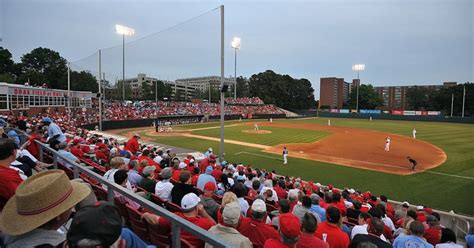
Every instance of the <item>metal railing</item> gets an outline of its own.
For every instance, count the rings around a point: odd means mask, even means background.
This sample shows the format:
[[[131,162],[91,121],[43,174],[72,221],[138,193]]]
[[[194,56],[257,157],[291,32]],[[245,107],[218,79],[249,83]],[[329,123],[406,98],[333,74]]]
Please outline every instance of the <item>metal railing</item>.
[[[44,161],[44,152],[46,151],[52,153],[54,168],[58,169],[58,163],[57,158],[59,157],[67,163],[73,166],[74,178],[79,178],[80,173],[82,172],[106,186],[107,190],[108,201],[114,204],[114,191],[132,200],[149,211],[167,220],[171,223],[171,237],[172,247],[181,247],[181,237],[180,239],[181,229],[183,229],[207,243],[215,247],[230,247],[227,242],[203,229],[184,219],[146,199],[123,187],[115,183],[104,178],[100,175],[86,167],[68,159],[59,154],[59,153],[45,144],[37,140],[34,141],[40,146],[39,157],[39,161]],[[21,135],[28,137],[30,136],[19,130],[15,130]]]

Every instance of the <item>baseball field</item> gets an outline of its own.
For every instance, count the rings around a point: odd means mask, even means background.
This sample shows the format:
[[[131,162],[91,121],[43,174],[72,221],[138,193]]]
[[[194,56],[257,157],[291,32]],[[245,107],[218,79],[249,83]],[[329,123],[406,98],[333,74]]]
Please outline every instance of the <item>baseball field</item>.
[[[397,121],[332,118],[330,127],[327,118],[309,118],[302,119],[263,121],[259,120],[242,122],[230,121],[225,123],[225,160],[251,165],[269,170],[275,170],[278,174],[296,176],[324,184],[332,184],[340,188],[348,187],[385,195],[394,200],[405,201],[415,205],[422,204],[435,208],[474,216],[474,126],[466,124],[402,121]],[[172,133],[158,134],[151,128],[142,128],[138,130],[116,130],[121,134],[129,134],[138,131],[144,139],[160,143],[204,152],[209,147],[213,147],[218,154],[219,146],[219,122],[174,127]],[[285,145],[289,150],[289,163],[283,166],[281,152]],[[416,169],[412,171],[407,155],[418,161]],[[385,137],[391,137],[390,151],[384,151]],[[416,140],[411,136],[414,127],[417,131]],[[254,130],[255,122],[259,127],[259,131]]]

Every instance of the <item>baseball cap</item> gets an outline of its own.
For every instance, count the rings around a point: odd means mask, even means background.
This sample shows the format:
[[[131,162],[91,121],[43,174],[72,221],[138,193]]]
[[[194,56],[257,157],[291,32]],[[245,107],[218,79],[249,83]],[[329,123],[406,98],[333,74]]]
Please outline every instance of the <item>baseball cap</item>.
[[[156,167],[154,166],[146,166],[143,170],[142,174],[146,176],[149,176],[152,172],[156,170]]]
[[[281,233],[287,237],[290,238],[298,237],[301,233],[300,228],[300,222],[299,218],[294,215],[290,213],[286,214],[283,214],[279,216],[279,224]]]
[[[411,206],[410,205],[407,201],[404,201],[402,204],[402,206],[407,207]]]
[[[213,170],[212,166],[207,166],[206,170],[205,171],[206,174],[210,174],[214,171]]]
[[[431,222],[435,222],[439,220],[434,216],[432,215],[428,215],[426,218],[426,222],[428,223]]]
[[[43,123],[52,123],[52,120],[48,117],[44,117],[42,120]]]
[[[135,133],[134,135],[135,137],[139,137],[141,136],[137,133]]]
[[[186,163],[182,162],[180,162],[178,168],[180,169],[182,169],[186,168],[187,164],[186,166]]]
[[[224,223],[232,225],[238,224],[240,217],[240,209],[241,211],[240,205],[236,202],[232,202],[227,204],[226,204],[223,211],[223,215],[222,213]]]
[[[68,244],[76,245],[78,241],[85,239],[100,241],[100,244],[104,247],[110,247],[120,236],[122,228],[122,220],[117,208],[114,205],[107,202],[98,202],[94,205],[85,207],[76,212],[67,235]]]
[[[211,182],[207,182],[204,186],[204,190],[207,191],[214,191],[216,190],[216,186],[215,183]]]
[[[253,212],[264,212],[268,211],[266,209],[266,205],[264,201],[260,199],[256,199],[252,204],[251,208]]]
[[[243,175],[239,175],[237,178],[237,181],[240,181],[245,182],[245,177]]]
[[[184,210],[189,210],[197,206],[200,201],[200,199],[196,194],[192,193],[188,193],[182,198],[181,203],[181,208]]]
[[[424,209],[424,207],[422,206],[418,206],[416,207],[417,211],[420,211]]]
[[[213,150],[211,146],[210,148],[209,146],[208,151],[211,151],[212,153]]]

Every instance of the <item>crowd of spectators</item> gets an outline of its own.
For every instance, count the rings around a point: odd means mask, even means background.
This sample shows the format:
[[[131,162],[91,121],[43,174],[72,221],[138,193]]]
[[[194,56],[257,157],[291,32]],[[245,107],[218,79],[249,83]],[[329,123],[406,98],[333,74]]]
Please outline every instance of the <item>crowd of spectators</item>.
[[[225,98],[225,102],[226,104],[235,105],[264,105],[264,102],[258,97],[248,97],[236,98],[228,97],[230,98]]]
[[[211,148],[205,154],[205,158],[199,161],[191,155],[179,158],[169,149],[162,149],[141,143],[140,135],[136,134],[122,145],[114,139],[91,134],[86,130],[72,126],[57,125],[53,118],[45,117],[35,122],[15,123],[17,127],[24,125],[33,135],[28,139],[20,138],[8,132],[0,141],[0,199],[2,240],[7,247],[82,247],[108,246],[127,243],[131,247],[148,247],[147,241],[138,237],[133,231],[122,227],[119,211],[109,203],[97,203],[88,184],[69,181],[64,171],[51,169],[51,165],[37,161],[38,149],[33,140],[40,140],[47,143],[65,157],[60,163],[65,171],[73,166],[67,161],[79,162],[91,167],[105,179],[115,183],[143,197],[170,203],[176,215],[217,236],[235,247],[398,247],[459,247],[454,231],[440,224],[440,215],[427,206],[412,206],[405,201],[400,209],[395,209],[385,196],[359,191],[349,188],[339,189],[331,185],[326,186],[294,177],[277,175],[276,172],[238,163],[218,162]],[[118,201],[140,212],[142,219],[149,224],[170,230],[170,222],[161,216],[149,213],[138,204],[122,195],[114,193]],[[180,237],[194,247],[211,246],[183,229]],[[77,207],[69,230],[58,231],[70,218],[73,206]],[[466,236],[467,243],[472,247],[473,234]]]

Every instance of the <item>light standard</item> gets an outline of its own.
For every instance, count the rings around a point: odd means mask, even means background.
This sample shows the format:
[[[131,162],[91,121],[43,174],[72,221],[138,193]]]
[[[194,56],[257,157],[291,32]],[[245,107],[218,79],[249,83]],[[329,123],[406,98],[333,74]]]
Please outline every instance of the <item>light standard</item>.
[[[241,39],[237,37],[234,37],[231,44],[232,48],[234,48],[235,52],[234,70],[234,78],[235,82],[234,87],[234,100],[236,97],[236,90],[237,86],[236,73],[237,55],[237,50],[239,50],[241,46]]]
[[[356,86],[357,87],[356,92],[357,90],[356,107],[357,114],[359,111],[359,89],[360,83],[359,72],[365,70],[365,64],[355,64],[352,66],[352,70],[355,71],[357,71],[357,76],[358,82]]]
[[[125,101],[125,36],[130,36],[134,34],[135,33],[135,29],[120,25],[115,25],[115,30],[118,34],[122,35],[123,41],[123,57],[122,80],[122,85],[123,89],[122,96],[122,100]]]

